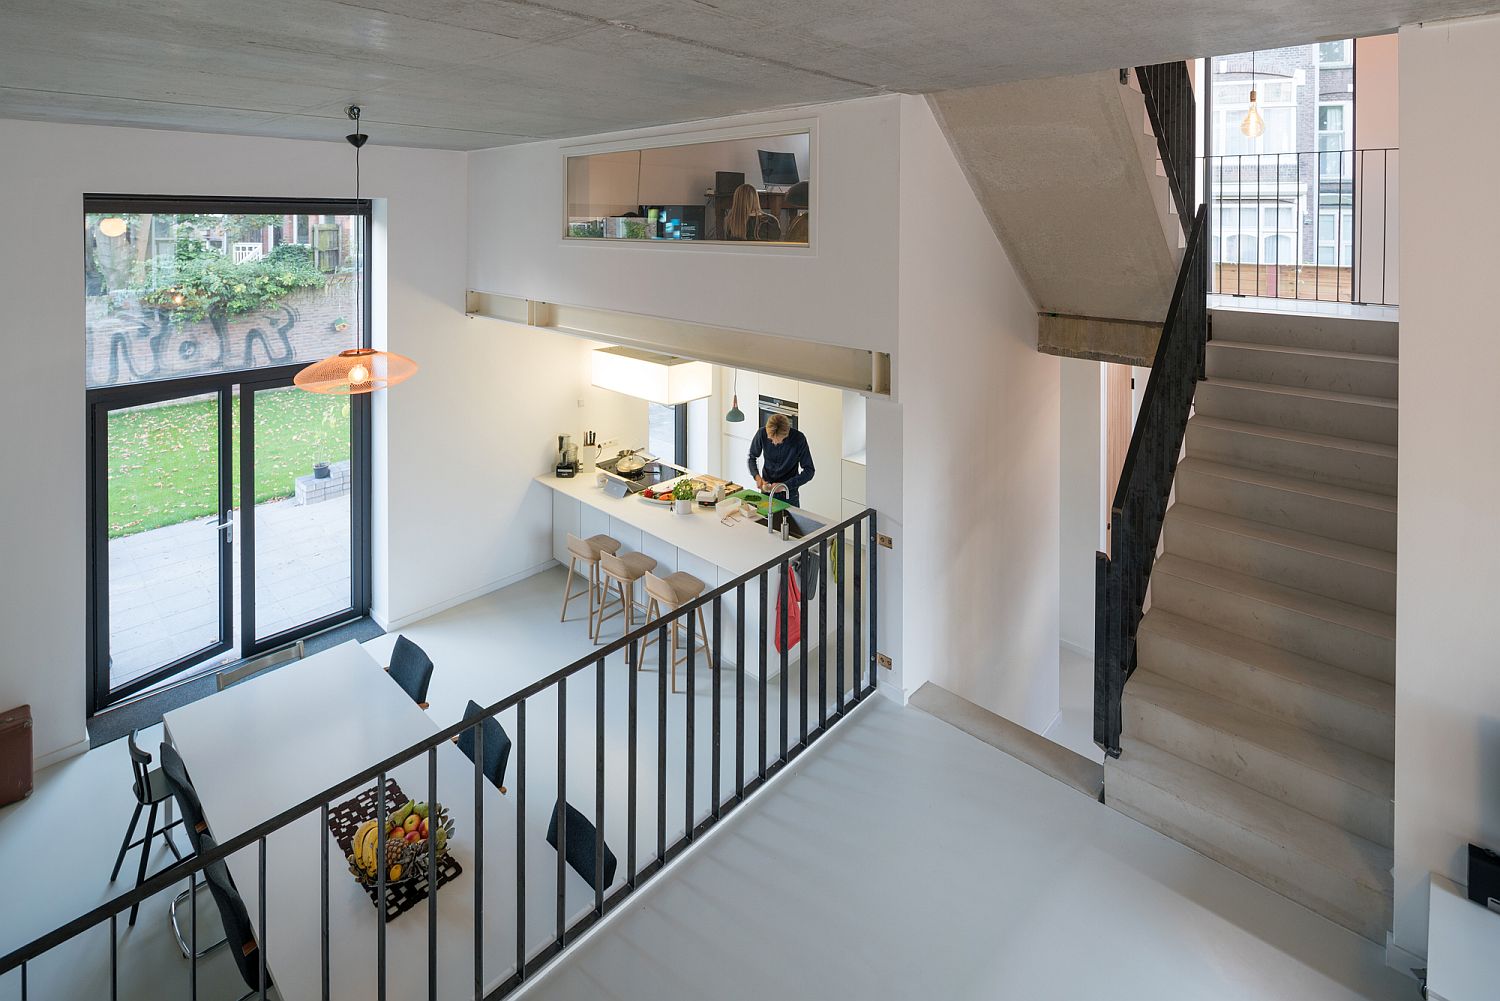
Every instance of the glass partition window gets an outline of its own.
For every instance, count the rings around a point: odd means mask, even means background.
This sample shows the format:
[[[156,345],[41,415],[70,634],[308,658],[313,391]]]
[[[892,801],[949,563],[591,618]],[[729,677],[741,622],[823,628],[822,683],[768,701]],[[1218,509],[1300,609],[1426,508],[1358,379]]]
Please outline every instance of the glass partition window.
[[[359,215],[110,212],[85,212],[86,342],[86,385],[88,389],[311,362],[359,344],[354,297],[359,293],[361,219]]]
[[[808,132],[579,155],[567,157],[567,213],[564,237],[576,239],[651,241],[744,242],[807,246],[812,219],[810,141]]]

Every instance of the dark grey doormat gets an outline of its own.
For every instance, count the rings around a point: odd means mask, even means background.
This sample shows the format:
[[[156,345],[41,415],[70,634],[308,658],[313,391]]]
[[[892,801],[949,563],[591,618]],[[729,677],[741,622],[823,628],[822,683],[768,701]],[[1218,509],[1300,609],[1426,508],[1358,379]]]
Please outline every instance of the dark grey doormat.
[[[217,675],[223,671],[234,670],[240,663],[231,663],[216,671],[212,671],[114,707],[91,718],[87,723],[91,748],[111,742],[139,729],[160,723],[165,713],[215,693],[218,689]],[[367,617],[325,631],[305,640],[305,654],[309,655],[338,645],[352,639],[363,642],[383,635],[384,631],[371,619]],[[286,660],[265,669],[271,672],[296,660]]]

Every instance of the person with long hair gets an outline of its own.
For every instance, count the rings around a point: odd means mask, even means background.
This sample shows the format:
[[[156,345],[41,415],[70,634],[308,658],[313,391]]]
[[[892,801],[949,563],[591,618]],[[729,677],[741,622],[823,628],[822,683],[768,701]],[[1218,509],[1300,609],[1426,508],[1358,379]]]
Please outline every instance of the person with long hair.
[[[752,227],[762,213],[758,193],[754,186],[743,182],[734,192],[730,207],[725,216],[724,227],[725,231],[724,238],[728,240],[745,240],[754,239],[754,231]]]

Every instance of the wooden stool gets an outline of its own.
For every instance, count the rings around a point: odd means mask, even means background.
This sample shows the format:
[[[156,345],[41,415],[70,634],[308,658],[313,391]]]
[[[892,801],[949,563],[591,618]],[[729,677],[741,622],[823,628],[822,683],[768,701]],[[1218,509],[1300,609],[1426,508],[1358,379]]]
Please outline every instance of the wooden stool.
[[[603,621],[624,614],[624,634],[632,631],[635,615],[634,585],[648,572],[656,568],[657,560],[643,553],[631,552],[620,555],[604,552],[600,556],[599,566],[603,582],[603,591],[595,620],[593,638],[596,645],[601,639]],[[618,591],[620,607],[613,611],[606,613],[613,591]]]
[[[599,586],[599,559],[602,553],[616,554],[621,546],[619,541],[602,534],[583,539],[569,533],[567,539],[570,558],[560,621],[566,621],[566,612],[571,601],[587,593],[589,600],[589,631],[592,638],[598,606]],[[589,567],[589,577],[586,591],[572,592],[571,586],[575,571],[580,560]]]
[[[647,622],[662,617],[663,610],[672,611],[702,594],[706,586],[703,581],[688,573],[679,571],[663,579],[649,572],[644,574],[644,587],[649,600],[646,612]],[[686,660],[687,654],[679,655],[678,627],[684,625],[680,619],[675,619],[671,629],[671,690],[677,694],[677,666]],[[709,638],[701,606],[695,611],[706,662],[711,669],[716,669],[710,651]],[[686,623],[689,647],[696,642],[691,621]],[[645,649],[656,636],[653,632],[642,644],[641,664],[645,661]]]

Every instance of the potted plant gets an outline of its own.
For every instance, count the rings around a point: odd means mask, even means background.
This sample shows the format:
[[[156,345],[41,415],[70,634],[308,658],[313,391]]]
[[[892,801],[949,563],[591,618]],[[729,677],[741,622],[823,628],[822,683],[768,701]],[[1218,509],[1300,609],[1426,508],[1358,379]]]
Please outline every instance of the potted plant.
[[[692,515],[695,500],[698,490],[697,481],[687,478],[678,481],[673,490],[674,503],[673,508],[675,514],[682,515]]]
[[[316,462],[313,466],[313,475],[315,479],[329,479],[331,474],[328,462]]]
[[[344,316],[340,316],[332,321],[332,329],[336,332],[342,333],[348,329],[350,323]]]

